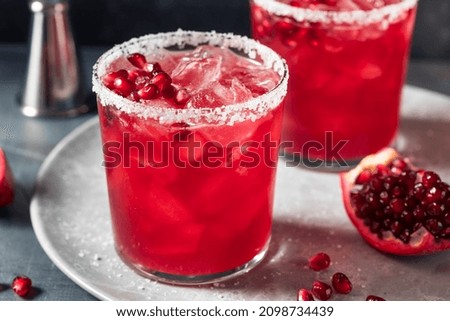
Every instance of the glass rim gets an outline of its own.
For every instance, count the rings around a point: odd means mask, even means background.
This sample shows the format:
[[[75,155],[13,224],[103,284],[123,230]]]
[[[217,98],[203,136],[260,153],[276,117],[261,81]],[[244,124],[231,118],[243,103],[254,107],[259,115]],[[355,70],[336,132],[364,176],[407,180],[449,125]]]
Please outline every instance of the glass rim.
[[[307,22],[329,24],[347,24],[368,25],[374,23],[380,22],[386,19],[389,22],[396,21],[404,12],[413,8],[416,6],[419,0],[402,0],[398,3],[389,4],[382,7],[369,10],[346,10],[340,11],[313,9],[296,7],[280,2],[276,0],[250,0],[255,4],[275,15],[292,17],[299,22]]]
[[[214,31],[205,32],[201,31],[187,31],[179,29],[175,31],[150,34],[131,39],[113,47],[100,56],[93,67],[92,79],[93,85],[92,89],[103,106],[113,105],[118,109],[129,114],[134,114],[145,119],[151,118],[157,120],[162,124],[175,123],[199,124],[208,123],[231,125],[236,122],[241,122],[249,119],[253,121],[264,116],[270,111],[278,107],[286,95],[289,75],[287,63],[275,51],[253,39],[243,36],[230,33],[218,33]],[[207,44],[215,46],[222,46],[234,49],[247,55],[251,59],[260,59],[262,63],[275,71],[280,77],[278,84],[270,91],[241,103],[237,103],[216,107],[178,109],[151,105],[132,101],[113,92],[104,85],[101,79],[110,63],[122,56],[135,52],[145,53],[144,49],[148,51],[175,46],[182,48],[186,45],[197,46],[202,44]]]

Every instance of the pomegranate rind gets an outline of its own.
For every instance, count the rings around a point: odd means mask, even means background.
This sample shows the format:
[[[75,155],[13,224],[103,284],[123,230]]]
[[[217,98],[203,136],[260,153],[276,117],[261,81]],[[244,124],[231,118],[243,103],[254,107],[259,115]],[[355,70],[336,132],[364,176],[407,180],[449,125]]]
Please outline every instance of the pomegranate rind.
[[[375,234],[370,231],[369,227],[365,225],[363,221],[357,217],[350,200],[350,194],[355,184],[356,179],[362,171],[367,170],[373,172],[378,164],[386,165],[390,163],[401,156],[394,148],[385,148],[375,154],[366,156],[356,167],[349,171],[340,174],[340,181],[344,206],[349,218],[360,234],[367,243],[376,249],[382,252],[402,256],[410,256],[430,254],[450,249],[450,241],[446,240],[442,240],[436,241],[433,235],[424,228],[421,228],[411,235],[411,241],[407,244],[396,238],[390,233],[384,233],[382,240]],[[408,159],[405,159],[411,168],[415,168]]]
[[[0,147],[0,207],[6,206],[12,203],[14,199],[14,185],[12,173],[5,155],[4,151]]]

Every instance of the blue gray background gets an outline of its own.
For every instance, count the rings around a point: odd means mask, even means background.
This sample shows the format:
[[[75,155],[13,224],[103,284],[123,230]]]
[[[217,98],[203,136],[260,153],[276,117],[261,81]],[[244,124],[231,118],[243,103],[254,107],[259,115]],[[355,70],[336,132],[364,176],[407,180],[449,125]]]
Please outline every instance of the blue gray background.
[[[224,1],[212,0],[71,0],[71,7],[72,23],[79,45],[111,45],[127,40],[131,37],[149,33],[172,30],[179,28],[194,30],[212,30],[242,34],[250,34],[248,0],[228,0]],[[450,0],[420,0],[412,51],[412,58],[431,58],[450,59]],[[26,42],[28,37],[30,16],[26,0],[0,0],[0,42]]]

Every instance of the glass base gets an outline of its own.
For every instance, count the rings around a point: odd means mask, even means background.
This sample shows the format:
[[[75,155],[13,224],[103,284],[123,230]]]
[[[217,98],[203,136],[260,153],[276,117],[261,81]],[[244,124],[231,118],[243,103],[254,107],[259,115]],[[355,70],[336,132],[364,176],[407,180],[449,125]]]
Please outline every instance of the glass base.
[[[248,272],[260,263],[264,258],[269,248],[270,238],[261,251],[248,262],[240,266],[224,272],[202,275],[180,275],[170,274],[149,269],[137,264],[129,264],[123,258],[119,252],[118,252],[124,262],[140,275],[147,278],[160,282],[173,285],[198,285],[209,284],[224,281],[239,276]]]

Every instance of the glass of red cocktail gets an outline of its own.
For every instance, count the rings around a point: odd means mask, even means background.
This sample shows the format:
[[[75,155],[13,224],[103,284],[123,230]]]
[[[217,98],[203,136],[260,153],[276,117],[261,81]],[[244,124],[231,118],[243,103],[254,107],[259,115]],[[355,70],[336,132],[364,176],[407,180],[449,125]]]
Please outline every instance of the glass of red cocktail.
[[[275,52],[251,39],[234,35],[209,32],[180,31],[150,35],[131,40],[113,48],[100,57],[94,68],[93,77],[94,90],[97,94],[98,107],[113,231],[116,249],[123,261],[145,276],[173,284],[198,284],[216,282],[247,271],[261,261],[267,250],[271,233],[272,211],[277,154],[281,128],[282,107],[287,88],[287,66]]]
[[[401,91],[404,81],[417,4],[417,0],[250,0],[253,36],[276,51],[288,61],[290,77],[282,135],[282,148],[286,155],[300,160],[309,167],[340,167],[355,164],[363,157],[393,143],[398,128]]]

